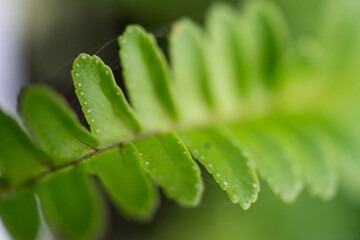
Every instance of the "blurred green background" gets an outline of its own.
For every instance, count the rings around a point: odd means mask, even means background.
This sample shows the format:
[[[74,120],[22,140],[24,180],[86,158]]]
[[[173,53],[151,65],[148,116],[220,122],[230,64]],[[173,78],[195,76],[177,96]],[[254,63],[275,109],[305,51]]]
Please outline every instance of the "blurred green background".
[[[55,83],[59,85],[60,90],[67,91],[66,85],[71,85],[70,76],[71,62],[80,52],[96,53],[103,45],[119,36],[127,24],[134,23],[140,24],[157,36],[160,45],[166,51],[166,37],[172,23],[183,16],[187,16],[201,24],[207,9],[215,2],[221,2],[214,0],[184,0],[180,1],[172,0],[74,0],[70,2],[65,0],[31,0],[29,6],[29,20],[26,25],[27,37],[26,45],[30,76],[31,81],[46,81]],[[310,36],[315,35],[326,5],[324,0],[275,0],[283,11],[290,24],[292,32],[295,36]],[[118,70],[119,66],[116,40],[113,41],[98,53],[107,64]],[[236,7],[243,5],[245,1],[231,0],[222,0]]]
[[[286,240],[290,239],[297,240],[328,239],[326,240],[355,239],[360,239],[360,206],[350,202],[340,193],[335,198],[328,202],[314,198],[304,191],[293,204],[286,204],[273,194],[263,181],[258,201],[251,206],[249,210],[245,211],[239,205],[235,205],[230,202],[227,195],[218,186],[207,181],[205,187],[205,192],[201,205],[193,209],[181,208],[166,198],[162,198],[162,204],[154,219],[150,224],[140,225],[133,222],[129,222],[124,219],[113,210],[111,223],[106,239],[172,239],[176,240],[185,239],[202,239],[215,240],[219,239],[234,240],[244,239],[253,240],[265,239],[272,240]],[[203,177],[210,180],[210,176]]]
[[[206,11],[215,0],[87,0],[30,0],[28,4],[28,20],[25,27],[26,35],[25,47],[28,82],[46,82],[64,94],[75,109],[79,109],[80,105],[75,102],[74,88],[70,74],[72,61],[81,52],[92,54],[97,53],[113,70],[116,78],[121,83],[121,66],[118,59],[118,47],[115,40],[128,23],[137,23],[143,25],[147,30],[155,34],[161,47],[166,51],[167,45],[166,35],[173,21],[183,16],[188,16],[201,24]],[[162,205],[151,224],[139,224],[123,219],[109,202],[111,217],[105,239],[327,239],[360,239],[360,204],[349,200],[344,193],[339,193],[336,198],[328,202],[314,198],[304,192],[294,204],[288,205],[272,194],[265,184],[261,184],[262,188],[258,201],[247,211],[242,210],[240,206],[231,204],[225,192],[210,180],[207,184],[202,204],[194,209],[181,208],[166,198],[162,198]],[[293,36],[306,36],[317,37],[319,33],[319,26],[324,17],[328,1],[322,0],[276,0],[288,20]],[[230,5],[237,6],[243,4],[243,1],[233,0],[226,0]],[[204,179],[212,179],[209,175]]]

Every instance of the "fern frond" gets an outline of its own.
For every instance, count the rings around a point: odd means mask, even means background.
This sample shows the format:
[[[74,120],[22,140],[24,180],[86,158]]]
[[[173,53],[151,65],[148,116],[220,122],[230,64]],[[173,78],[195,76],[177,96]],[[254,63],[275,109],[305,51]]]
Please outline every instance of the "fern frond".
[[[162,188],[166,196],[184,207],[193,207],[199,204],[204,188],[198,163],[202,164],[227,193],[233,203],[239,203],[244,210],[257,200],[260,189],[258,174],[281,199],[288,202],[294,201],[304,186],[314,195],[327,200],[336,194],[339,176],[345,172],[348,179],[359,179],[357,172],[360,168],[357,129],[352,121],[344,123],[339,115],[355,111],[346,104],[357,98],[353,94],[345,99],[337,98],[336,104],[346,109],[329,109],[322,99],[333,95],[335,90],[326,86],[330,64],[325,63],[320,67],[310,60],[305,67],[282,14],[270,1],[251,1],[241,14],[236,9],[222,4],[214,5],[206,19],[206,32],[189,19],[183,19],[174,24],[170,37],[170,66],[152,35],[137,25],[128,26],[119,41],[123,72],[129,100],[116,84],[111,69],[103,63],[99,57],[82,54],[74,61],[72,74],[78,97],[91,132],[81,125],[76,116],[61,96],[45,86],[29,86],[23,92],[20,99],[19,113],[31,137],[10,117],[0,110],[0,162],[2,199],[0,213],[6,225],[16,239],[34,239],[39,222],[35,197],[37,195],[49,226],[55,232],[74,239],[85,239],[101,236],[106,212],[102,197],[88,174],[97,176],[115,205],[126,217],[139,221],[148,221],[153,217],[160,200],[155,184]],[[17,214],[18,208],[23,208],[27,221]],[[314,74],[313,68],[322,68]],[[303,90],[296,90],[298,86],[304,86]]]

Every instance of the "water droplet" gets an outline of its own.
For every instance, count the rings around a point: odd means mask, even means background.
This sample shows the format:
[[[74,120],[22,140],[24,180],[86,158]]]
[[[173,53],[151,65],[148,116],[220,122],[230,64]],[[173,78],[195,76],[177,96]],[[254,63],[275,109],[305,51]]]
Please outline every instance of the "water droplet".
[[[242,204],[244,209],[248,209],[250,204],[245,202],[243,203]]]
[[[236,195],[232,194],[231,197],[232,202],[236,203],[239,202],[239,197]]]
[[[212,169],[213,167],[213,166],[210,162],[207,166]]]
[[[203,160],[205,159],[205,156],[201,155],[203,156],[199,157]]]
[[[88,58],[84,55],[82,55],[82,59],[85,59]]]
[[[195,166],[192,167],[193,170],[197,170],[197,167]]]
[[[122,42],[124,44],[126,44],[126,39],[123,39]]]
[[[117,92],[118,97],[120,94],[120,92]]]
[[[99,133],[101,131],[98,129],[96,129],[96,132]]]
[[[254,183],[253,186],[255,188],[257,188],[257,184]]]
[[[97,65],[99,63],[99,59],[96,59],[95,63],[96,61]]]
[[[86,111],[89,113],[92,111],[90,109]]]
[[[195,188],[198,188],[196,189],[200,188],[201,184],[200,183],[196,183],[195,186]]]
[[[218,173],[216,173],[216,176],[218,177],[222,176]]]
[[[104,72],[107,74],[105,75],[109,75],[109,71]]]
[[[147,161],[144,163],[147,165],[151,164]]]
[[[81,87],[83,85],[80,83],[78,83],[78,86]]]
[[[88,104],[85,100],[84,104],[87,105]]]
[[[78,73],[76,73],[75,76],[78,77],[81,75]]]
[[[184,154],[187,154],[186,150],[185,152],[184,150]]]
[[[194,154],[197,154],[198,153],[198,149],[195,148],[194,150]]]
[[[84,92],[80,92],[81,95],[84,95]]]
[[[80,65],[78,64],[76,64],[76,67],[80,67]]]
[[[181,144],[181,141],[178,141],[178,144]]]
[[[226,187],[228,184],[228,183],[224,181],[223,183]]]
[[[141,153],[139,153],[139,156],[143,156],[143,154]]]

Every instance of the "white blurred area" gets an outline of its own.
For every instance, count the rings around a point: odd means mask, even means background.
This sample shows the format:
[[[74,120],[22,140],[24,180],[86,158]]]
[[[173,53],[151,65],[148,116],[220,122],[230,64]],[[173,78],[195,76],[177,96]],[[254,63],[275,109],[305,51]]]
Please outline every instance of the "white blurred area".
[[[0,107],[8,112],[15,113],[16,110],[17,98],[18,93],[22,85],[25,81],[23,58],[23,43],[26,25],[26,0],[0,0]],[[2,222],[0,220],[0,240],[10,240],[11,238],[4,227]]]
[[[17,96],[22,84],[26,81],[24,70],[24,53],[23,49],[24,41],[24,37],[27,25],[26,16],[26,10],[27,0],[0,0],[0,107],[6,110],[14,113],[16,108],[17,100]]]

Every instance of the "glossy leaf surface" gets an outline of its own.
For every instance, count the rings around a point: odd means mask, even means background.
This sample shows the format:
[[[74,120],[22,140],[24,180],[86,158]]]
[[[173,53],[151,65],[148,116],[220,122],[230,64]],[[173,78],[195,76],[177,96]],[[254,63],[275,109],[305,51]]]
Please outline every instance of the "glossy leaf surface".
[[[31,240],[36,239],[39,227],[39,219],[37,205],[34,195],[32,191],[25,191],[17,194],[6,200],[0,204],[0,213],[1,219],[8,230],[14,239],[23,240]]]
[[[254,168],[251,164],[250,160],[244,155],[244,153],[235,140],[221,130],[214,128],[197,131],[191,131],[180,134],[189,148],[193,156],[204,165],[208,172],[210,172],[223,189],[227,191],[233,203],[239,203],[245,209],[249,209],[251,202],[255,202],[257,198],[257,194],[260,189],[258,180]]]
[[[91,158],[87,164],[90,171],[98,175],[101,181],[114,203],[119,209],[123,213],[130,218],[142,221],[150,219],[153,215],[159,202],[157,190],[154,185],[141,166],[139,153],[133,144],[127,144],[121,148],[114,148]]]
[[[98,142],[79,122],[74,112],[69,108],[64,99],[52,90],[46,87],[40,86],[33,86],[26,89],[23,93],[22,98],[21,111],[22,115],[34,137],[42,147],[54,160],[54,165],[60,165],[66,163],[84,155],[93,152],[93,147],[97,146]]]
[[[123,63],[125,81],[130,98],[136,112],[142,125],[145,130],[154,130],[162,127],[168,124],[170,119],[178,119],[178,114],[174,102],[169,70],[164,56],[157,45],[154,36],[145,32],[140,26],[128,26],[123,35],[119,38],[120,50],[120,57]]]
[[[23,131],[15,120],[0,110],[0,130],[1,134],[0,141],[0,171],[4,180],[10,185],[16,185],[21,183],[46,171],[47,169],[45,164],[53,162],[37,148],[24,131]]]
[[[103,203],[89,176],[79,167],[75,168],[65,169],[43,179],[38,183],[37,190],[40,200],[42,209],[49,225],[49,226],[55,234],[63,234],[66,238],[73,239],[87,239],[98,236],[103,228],[105,210],[102,205]]]
[[[295,167],[282,150],[281,146],[263,133],[251,125],[239,124],[230,128],[234,135],[239,141],[240,146],[244,149],[255,164],[261,177],[267,182],[274,193],[279,194],[282,199],[286,201],[292,201],[295,199],[301,188],[301,177]]]
[[[157,137],[152,137],[136,142],[135,145],[138,150],[142,160],[142,164],[145,169],[158,184],[163,188],[165,193],[168,197],[176,200],[180,205],[187,206],[194,206],[198,204],[203,190],[203,184],[200,175],[200,169],[192,159],[190,154],[181,139],[175,133],[168,133]]]
[[[140,130],[140,126],[132,110],[128,104],[121,90],[115,83],[111,69],[102,62],[101,59],[96,56],[91,57],[85,54],[81,54],[74,62],[72,74],[76,89],[76,93],[79,99],[86,118],[91,128],[92,134],[100,140],[101,145],[106,145],[113,144],[131,136],[136,132]]]

